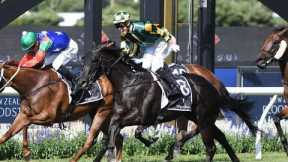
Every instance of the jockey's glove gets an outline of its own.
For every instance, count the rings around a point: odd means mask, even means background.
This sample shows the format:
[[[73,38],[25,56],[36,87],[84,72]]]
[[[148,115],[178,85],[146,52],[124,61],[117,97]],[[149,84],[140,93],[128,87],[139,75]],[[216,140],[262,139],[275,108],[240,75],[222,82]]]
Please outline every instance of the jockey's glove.
[[[176,52],[180,51],[180,46],[176,44],[171,45],[169,46],[169,50],[170,50],[176,53]]]

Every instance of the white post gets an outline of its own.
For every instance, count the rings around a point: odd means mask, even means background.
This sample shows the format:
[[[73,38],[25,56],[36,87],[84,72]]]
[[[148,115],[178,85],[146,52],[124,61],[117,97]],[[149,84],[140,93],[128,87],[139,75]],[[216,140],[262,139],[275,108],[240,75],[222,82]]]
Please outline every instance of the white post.
[[[269,111],[275,102],[277,98],[277,95],[274,95],[272,99],[271,99],[269,103],[263,112],[260,119],[258,123],[258,128],[261,130],[265,119]],[[262,159],[262,155],[261,148],[262,150],[261,141],[261,132],[259,131],[257,131],[256,138],[255,146],[256,152],[255,159],[260,160]]]

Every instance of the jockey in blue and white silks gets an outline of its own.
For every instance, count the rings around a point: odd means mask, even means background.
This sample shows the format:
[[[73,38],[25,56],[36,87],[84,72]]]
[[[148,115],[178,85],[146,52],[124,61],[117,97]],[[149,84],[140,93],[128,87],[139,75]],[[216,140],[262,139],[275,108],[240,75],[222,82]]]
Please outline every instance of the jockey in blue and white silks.
[[[21,39],[21,45],[22,51],[27,52],[20,61],[19,65],[23,67],[33,67],[39,63],[43,63],[45,67],[47,65],[52,65],[53,68],[58,71],[60,67],[65,65],[73,59],[77,59],[78,47],[76,42],[68,36],[65,32],[55,31],[42,31],[38,33],[34,32],[23,32]]]

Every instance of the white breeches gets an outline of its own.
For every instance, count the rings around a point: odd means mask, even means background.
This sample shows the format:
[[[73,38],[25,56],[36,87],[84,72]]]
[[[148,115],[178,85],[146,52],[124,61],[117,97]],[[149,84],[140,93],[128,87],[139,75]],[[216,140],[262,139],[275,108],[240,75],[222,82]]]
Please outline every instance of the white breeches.
[[[154,72],[156,72],[158,69],[163,67],[164,65],[165,58],[168,56],[174,51],[176,52],[179,51],[179,46],[175,43],[168,43],[164,41],[157,41],[154,45],[146,47],[145,46],[144,53],[142,60],[142,67],[146,69],[148,69]],[[176,50],[175,48],[176,46]]]
[[[52,67],[56,70],[58,70],[62,65],[66,65],[69,62],[74,59],[77,59],[78,47],[77,43],[74,40],[70,39],[70,42],[67,48],[59,53],[60,54],[55,53],[50,55],[45,58],[45,66],[47,65],[51,65],[52,63]]]

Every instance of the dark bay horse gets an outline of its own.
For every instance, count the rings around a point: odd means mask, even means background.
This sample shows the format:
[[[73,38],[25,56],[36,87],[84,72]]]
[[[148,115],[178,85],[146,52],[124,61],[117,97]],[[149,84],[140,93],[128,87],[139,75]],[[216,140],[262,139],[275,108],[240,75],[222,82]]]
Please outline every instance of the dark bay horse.
[[[258,67],[262,69],[263,69],[273,61],[277,61],[279,65],[283,81],[284,93],[284,97],[287,103],[288,101],[288,64],[287,66],[288,58],[288,52],[287,48],[288,40],[288,27],[281,27],[276,29],[265,38],[260,50],[260,54],[256,62]],[[277,129],[278,135],[279,135],[285,151],[288,157],[288,145],[286,137],[284,135],[283,131],[281,127],[280,122],[282,119],[288,119],[288,108],[285,104],[285,108],[277,114],[275,116],[273,119],[275,125]]]
[[[135,125],[142,125],[147,126],[176,119],[179,117],[184,116],[190,120],[194,121],[198,126],[202,139],[206,148],[207,161],[212,161],[214,155],[216,150],[214,139],[216,139],[229,148],[228,153],[233,162],[239,161],[233,150],[226,140],[225,136],[215,125],[215,121],[218,115],[223,100],[215,88],[204,78],[200,76],[192,74],[185,74],[185,76],[189,82],[193,92],[193,104],[191,108],[191,112],[171,111],[160,108],[161,100],[161,89],[150,73],[145,70],[134,72],[131,70],[129,65],[121,61],[120,50],[115,48],[104,48],[98,49],[95,61],[98,75],[106,73],[113,86],[113,97],[114,95],[113,112],[109,129],[109,143],[108,147],[110,160],[114,160],[113,149],[115,145],[115,140],[121,129],[126,126]]]
[[[112,92],[112,86],[105,75],[102,75],[98,80],[102,89],[102,93],[104,97],[103,101],[99,101],[87,104],[75,106],[68,119],[66,116],[69,108],[69,95],[67,89],[67,85],[61,80],[56,72],[50,69],[40,70],[29,68],[21,68],[5,64],[0,64],[1,75],[0,90],[3,91],[4,87],[9,86],[13,87],[19,94],[21,99],[20,110],[10,128],[0,139],[0,144],[5,142],[17,133],[23,129],[23,154],[25,159],[29,159],[31,152],[28,147],[28,137],[27,130],[30,124],[34,124],[50,126],[52,124],[66,121],[70,121],[78,119],[86,114],[90,113],[93,120],[88,136],[84,145],[71,160],[71,162],[76,162],[85,151],[90,148],[96,135],[97,135],[100,129],[107,136],[108,129],[107,120],[110,116],[112,111],[112,103],[113,99]],[[117,153],[118,151],[117,159],[122,159],[122,138],[120,134],[117,138]]]
[[[224,85],[211,71],[204,67],[200,65],[194,64],[187,64],[184,66],[188,69],[188,73],[199,75],[201,76],[211,83],[216,89],[223,100],[221,107],[228,110],[235,112],[246,124],[254,137],[258,128],[251,122],[251,119],[248,113],[250,110],[252,103],[244,99],[239,99],[233,98],[230,96],[228,91]],[[174,152],[178,153],[180,152],[180,148],[185,144],[185,142],[192,138],[199,133],[199,129],[197,129],[197,127],[189,132],[184,131],[187,127],[188,126],[184,123],[188,121],[184,118],[179,118],[181,119],[177,119],[177,128],[180,125],[181,130],[177,133],[176,138],[176,142],[172,144],[170,148],[167,157],[164,159],[168,160],[172,160],[173,158],[173,154]],[[142,137],[142,133],[143,131],[146,127],[142,126],[138,126],[136,130],[135,136],[138,138],[148,147],[153,143],[155,142],[155,139],[146,139]],[[179,124],[178,123],[179,122],[184,122],[182,125]],[[224,143],[223,146],[226,150]]]

